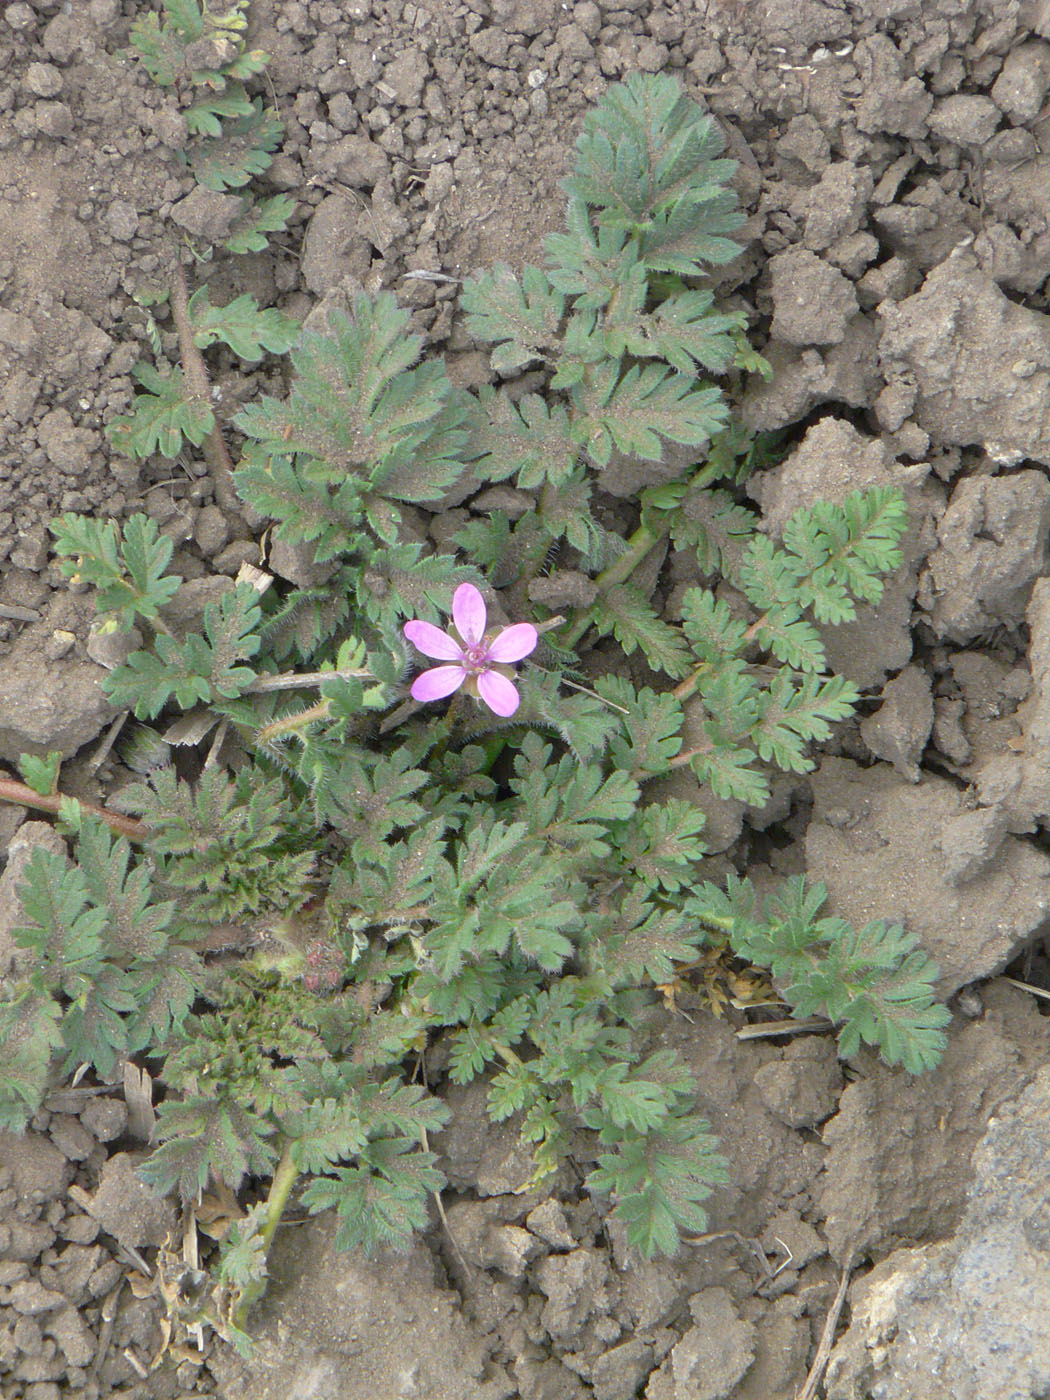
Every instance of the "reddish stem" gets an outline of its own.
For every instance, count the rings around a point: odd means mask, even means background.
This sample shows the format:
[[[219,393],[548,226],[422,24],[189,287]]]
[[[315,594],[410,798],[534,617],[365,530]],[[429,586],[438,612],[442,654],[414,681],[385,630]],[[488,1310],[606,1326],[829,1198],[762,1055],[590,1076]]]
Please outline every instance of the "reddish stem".
[[[41,795],[27,785],[12,778],[0,776],[0,800],[16,803],[28,807],[57,814],[64,799],[62,794]],[[107,823],[114,831],[136,841],[143,841],[148,833],[148,826],[133,818],[112,812],[103,807],[77,798],[83,810]]]

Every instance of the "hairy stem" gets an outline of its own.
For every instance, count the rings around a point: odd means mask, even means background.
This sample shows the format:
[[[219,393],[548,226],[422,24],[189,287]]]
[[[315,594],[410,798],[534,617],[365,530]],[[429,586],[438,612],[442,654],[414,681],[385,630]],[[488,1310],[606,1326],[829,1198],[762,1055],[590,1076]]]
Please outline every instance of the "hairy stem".
[[[300,1172],[291,1155],[291,1144],[287,1144],[275,1171],[267,1197],[265,1219],[260,1236],[267,1254],[291,1192]],[[243,1330],[251,1307],[265,1292],[265,1279],[259,1279],[246,1288],[238,1303],[233,1316],[234,1325]]]
[[[184,377],[190,398],[200,409],[212,412],[213,426],[202,444],[204,456],[212,475],[218,503],[225,508],[239,513],[241,504],[233,484],[232,463],[211,403],[210,383],[204,359],[194,341],[188,306],[188,291],[185,272],[177,263],[173,273],[171,291],[171,308],[178,336]]]
[[[639,526],[629,539],[627,551],[597,576],[596,583],[600,589],[608,588],[625,581],[646,557],[662,537],[645,526]],[[587,609],[574,620],[561,644],[570,649],[574,648],[591,624],[591,610]]]

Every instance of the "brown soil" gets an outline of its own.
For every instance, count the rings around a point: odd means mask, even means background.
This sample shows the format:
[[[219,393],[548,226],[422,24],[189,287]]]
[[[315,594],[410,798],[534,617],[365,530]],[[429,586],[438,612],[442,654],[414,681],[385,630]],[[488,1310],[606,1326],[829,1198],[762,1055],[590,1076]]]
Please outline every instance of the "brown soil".
[[[829,1037],[752,1040],[688,1002],[667,1016],[661,1037],[693,1068],[733,1176],[710,1200],[711,1229],[671,1263],[640,1262],[568,1174],[553,1193],[520,1190],[529,1175],[513,1128],[488,1125],[481,1088],[454,1092],[455,1122],[442,1138],[445,1216],[409,1256],[372,1264],[333,1253],[326,1219],[281,1230],[251,1364],[213,1339],[171,1350],[156,1368],[163,1300],[135,1297],[126,1275],[165,1239],[171,1219],[136,1191],[124,1094],[69,1089],[53,1097],[23,1141],[0,1133],[0,1390],[5,1400],[212,1395],[249,1400],[578,1400],[789,1400],[803,1385],[844,1272],[854,1280],[826,1383],[830,1399],[1041,1396],[1050,1382],[1045,1104],[1048,1027],[1031,995],[1000,975],[1021,957],[1029,981],[1043,973],[1050,865],[1041,833],[1050,816],[1050,330],[1045,279],[1050,262],[1050,9],[1039,0],[571,0],[253,0],[250,42],[273,55],[265,79],[287,131],[267,183],[297,201],[291,230],[267,251],[207,268],[214,302],[244,290],[299,317],[354,287],[394,289],[460,383],[478,384],[489,370],[456,316],[456,279],[501,259],[520,267],[562,221],[564,177],[582,114],[608,84],[635,70],[672,72],[722,122],[738,161],[748,249],[721,277],[721,295],[751,312],[752,335],[776,373],[749,386],[742,412],[755,428],[792,427],[793,453],[752,487],[772,530],[801,504],[878,482],[902,485],[912,510],[906,562],[879,610],[828,636],[830,662],[868,697],[812,776],[783,783],[771,838],[748,812],[684,782],[678,792],[704,806],[716,850],[750,857],[756,881],[799,869],[827,883],[836,914],[905,921],[937,958],[956,1015],[944,1064],[919,1082],[864,1055],[843,1066]],[[128,407],[147,330],[134,296],[163,278],[184,241],[207,243],[221,214],[178,163],[179,123],[167,97],[122,53],[138,0],[14,0],[0,14],[0,759],[59,747],[75,792],[104,798],[108,769],[90,756],[112,714],[99,695],[103,640],[90,637],[91,601],[63,583],[48,552],[47,522],[66,509],[119,517],[145,509],[176,542],[179,573],[203,580],[258,557],[258,538],[215,504],[203,464],[115,461],[102,429]],[[28,833],[20,809],[0,808],[4,928]],[[216,403],[229,414],[259,381],[217,360]],[[980,1202],[1013,1190],[994,1219]]]

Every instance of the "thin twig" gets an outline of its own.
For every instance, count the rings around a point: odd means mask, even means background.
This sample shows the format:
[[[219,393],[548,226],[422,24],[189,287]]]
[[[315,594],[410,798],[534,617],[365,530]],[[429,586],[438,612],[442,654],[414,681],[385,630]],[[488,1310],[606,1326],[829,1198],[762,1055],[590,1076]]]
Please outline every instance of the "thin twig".
[[[262,693],[297,688],[311,688],[331,679],[373,679],[372,673],[366,668],[332,670],[257,676],[246,688],[246,693]]]
[[[796,1393],[795,1400],[812,1400],[820,1383],[832,1349],[835,1332],[845,1299],[853,1263],[854,1253],[851,1248],[844,1263],[838,1289],[826,1319],[814,1359],[802,1389]]]
[[[832,1028],[832,1023],[825,1018],[808,1018],[804,1020],[789,1019],[752,1024],[742,1027],[735,1032],[736,1039],[750,1040],[810,1033],[826,1032]]]

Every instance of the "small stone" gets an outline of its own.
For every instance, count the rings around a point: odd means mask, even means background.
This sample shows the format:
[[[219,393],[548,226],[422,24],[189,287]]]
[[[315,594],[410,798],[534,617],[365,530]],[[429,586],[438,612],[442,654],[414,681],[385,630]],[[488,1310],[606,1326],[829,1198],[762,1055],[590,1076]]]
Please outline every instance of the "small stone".
[[[134,626],[127,633],[109,629],[109,620],[92,623],[85,649],[88,657],[94,662],[108,671],[125,664],[131,653],[140,649],[143,644],[142,634]]]
[[[59,1292],[47,1289],[35,1278],[13,1285],[7,1299],[7,1305],[20,1314],[33,1316],[55,1310],[66,1303],[65,1297]]]
[[[750,1366],[755,1354],[756,1325],[740,1316],[728,1290],[713,1286],[691,1297],[689,1303],[696,1324],[683,1336],[671,1353],[676,1395],[689,1396],[689,1400],[723,1400],[731,1394]]]
[[[122,199],[115,199],[109,206],[103,218],[103,224],[112,237],[118,241],[125,242],[134,237],[139,228],[139,215],[133,205]]]
[[[469,45],[473,52],[484,62],[493,66],[502,67],[510,66],[508,58],[510,43],[509,35],[499,29],[492,28],[481,30],[469,37]]]
[[[76,1162],[84,1161],[92,1153],[96,1142],[83,1126],[76,1118],[63,1114],[54,1114],[51,1120],[48,1131],[51,1139],[67,1159]]]
[[[16,567],[26,569],[32,572],[39,572],[46,566],[50,548],[49,540],[43,527],[39,526],[20,533],[16,544],[9,557],[9,562]]]
[[[1018,125],[1032,121],[1040,111],[1050,82],[1050,45],[1036,40],[1022,44],[1007,54],[999,75],[991,90],[991,98],[1003,113],[1013,122]]]
[[[71,110],[66,103],[54,101],[40,101],[34,106],[33,115],[37,129],[43,134],[58,139],[63,139],[71,135],[73,130],[73,119]]]
[[[175,1222],[176,1213],[172,1202],[156,1197],[135,1173],[143,1154],[119,1153],[108,1160],[102,1170],[99,1186],[91,1204],[91,1211],[104,1229],[124,1245],[138,1248],[163,1245]]]
[[[127,1124],[128,1116],[126,1103],[121,1099],[100,1096],[89,1100],[80,1113],[80,1121],[98,1142],[110,1142],[122,1134]]]
[[[933,134],[955,144],[970,145],[982,145],[991,138],[1001,119],[1000,111],[989,97],[976,94],[953,94],[938,101],[928,118],[929,128]]]
[[[209,559],[220,552],[229,540],[230,527],[221,510],[216,505],[209,505],[202,508],[198,514],[194,529],[194,538],[205,557]]]
[[[838,270],[806,249],[792,248],[774,256],[769,262],[774,310],[771,332],[774,338],[787,344],[799,346],[835,344],[843,340],[848,322],[859,309],[853,285]]]
[[[429,61],[419,49],[409,48],[402,53],[383,69],[383,81],[390,87],[398,104],[405,108],[419,106],[425,83],[429,75]]]
[[[95,1355],[96,1345],[95,1339],[75,1308],[67,1306],[48,1322],[45,1328],[46,1333],[53,1336],[70,1366],[88,1366]]]
[[[528,1229],[554,1249],[563,1250],[572,1249],[577,1242],[570,1229],[566,1215],[560,1203],[553,1198],[548,1198],[529,1213],[525,1222]]]
[[[25,83],[30,92],[39,97],[46,98],[54,98],[61,92],[63,85],[62,73],[54,65],[45,63],[31,63],[26,70]]]
[[[80,1213],[66,1217],[59,1229],[60,1236],[71,1243],[85,1246],[91,1244],[97,1237],[100,1228],[98,1222],[92,1217],[86,1214]]]
[[[598,5],[591,0],[582,0],[572,8],[572,22],[581,29],[586,36],[592,40],[596,38],[602,26],[602,16]]]
[[[8,5],[4,12],[5,21],[9,27],[17,32],[25,31],[34,26],[36,20],[36,16],[28,4],[23,3],[19,2]]]
[[[209,243],[217,243],[229,236],[231,227],[241,212],[242,198],[238,195],[224,194],[197,186],[183,199],[174,204],[171,211],[171,219],[194,237]]]
[[[654,1351],[652,1344],[633,1339],[603,1353],[594,1363],[591,1380],[595,1400],[633,1400],[643,1382],[653,1369]]]

